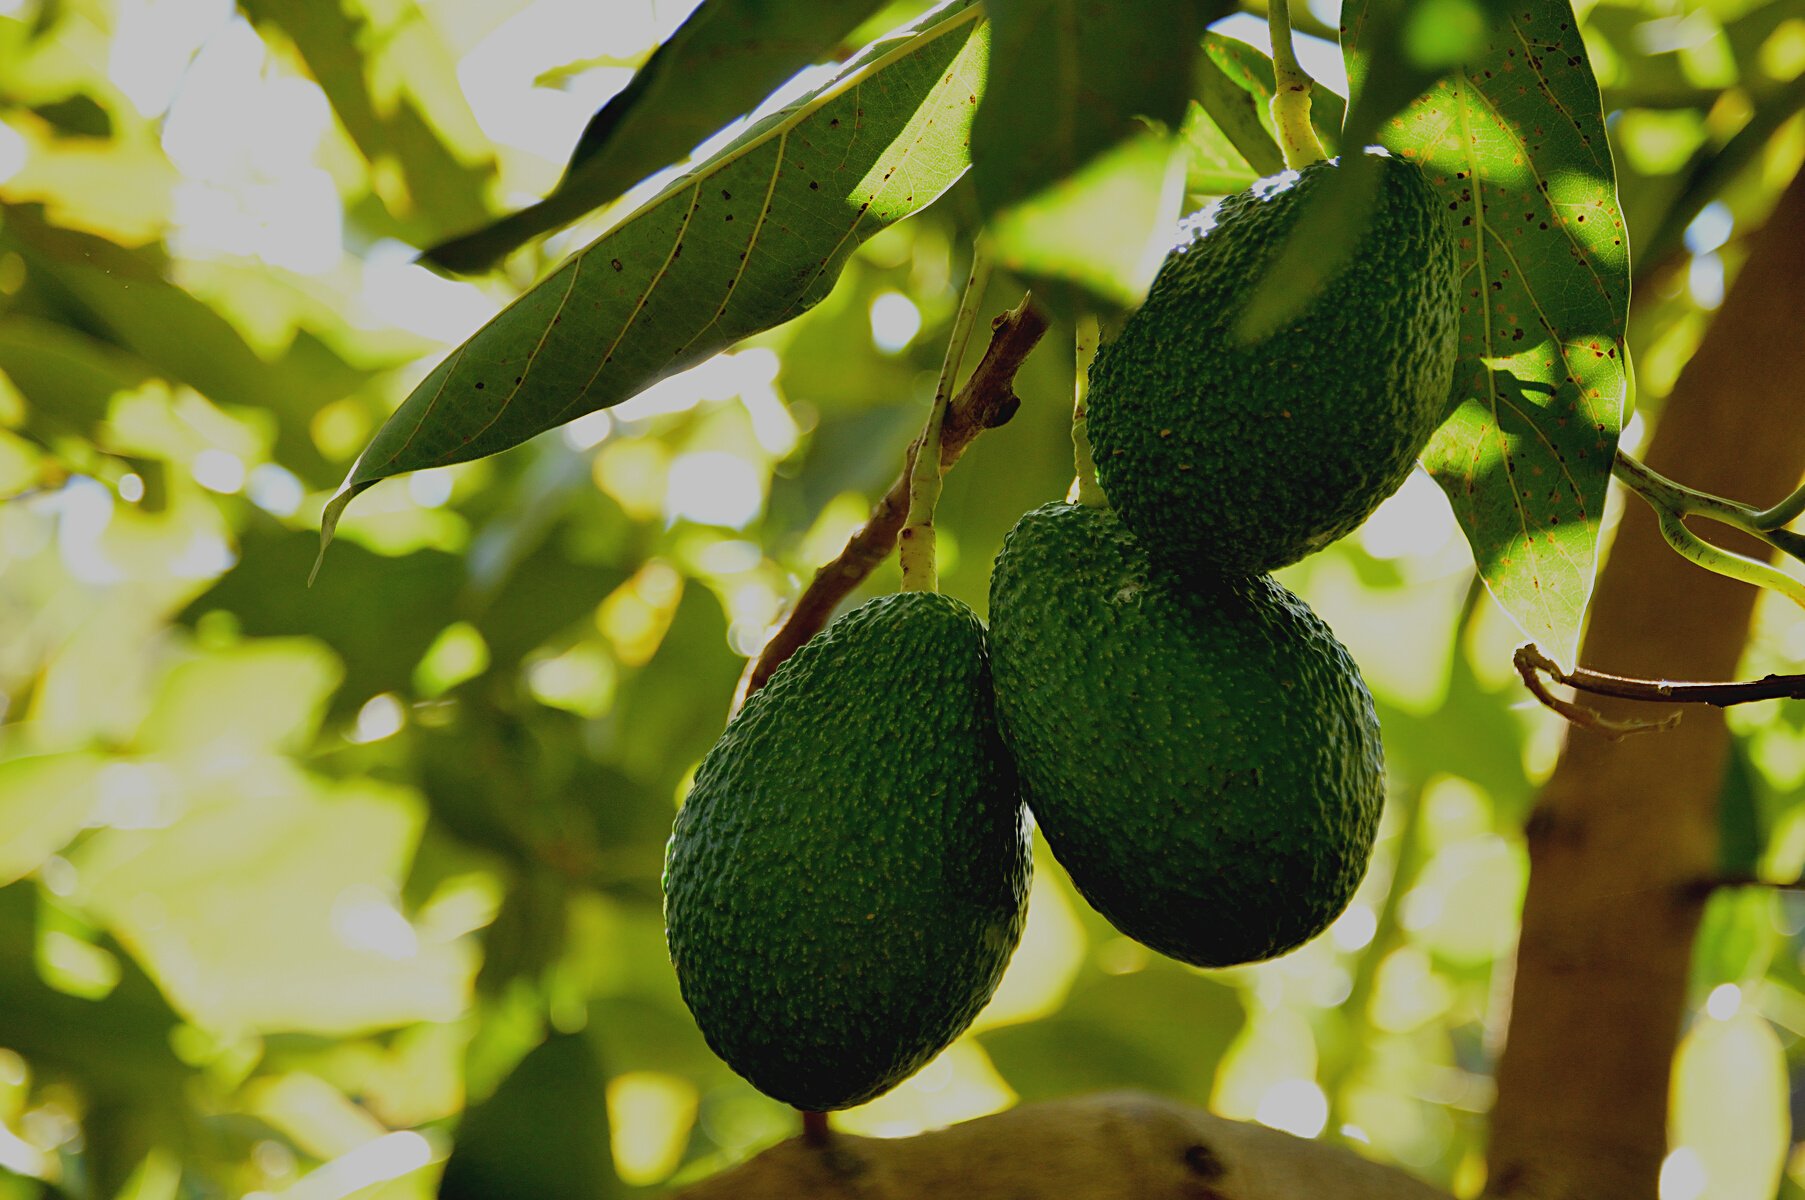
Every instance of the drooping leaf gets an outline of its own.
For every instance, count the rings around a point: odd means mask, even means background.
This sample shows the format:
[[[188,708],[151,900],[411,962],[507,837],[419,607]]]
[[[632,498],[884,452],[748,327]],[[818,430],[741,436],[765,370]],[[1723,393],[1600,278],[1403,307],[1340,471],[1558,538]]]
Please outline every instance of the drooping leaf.
[[[597,1200],[624,1193],[611,1158],[605,1075],[588,1035],[555,1033],[525,1056],[488,1099],[471,1107],[459,1124],[437,1195],[443,1200]]]
[[[826,296],[846,259],[865,238],[934,201],[964,171],[970,115],[982,90],[985,37],[978,7],[968,0],[936,11],[930,20],[872,46],[829,84],[756,125],[563,265],[490,322],[430,372],[373,439],[326,510],[321,527],[326,540],[349,500],[379,480],[402,472],[490,455],[586,413],[609,407],[744,337],[796,317]]]
[[[519,246],[614,200],[639,180],[681,158],[727,122],[749,110],[787,78],[835,48],[883,0],[818,0],[809,4],[774,4],[757,0],[705,0],[636,72],[631,82],[592,117],[576,145],[562,180],[544,200],[427,251],[423,259],[454,272],[482,271]]]
[[[1421,461],[1449,496],[1487,586],[1512,618],[1548,652],[1570,663],[1595,572],[1597,536],[1627,393],[1623,341],[1628,298],[1629,256],[1596,82],[1567,0],[1528,0],[1499,15],[1482,53],[1413,101],[1383,128],[1384,145],[1421,165],[1445,202],[1460,250],[1461,347],[1448,420],[1426,449]],[[1357,0],[1344,13],[1344,49],[1357,76],[1368,5]]]
[[[1139,117],[1178,127],[1191,93],[1191,69],[1206,22],[1225,13],[1227,5],[1186,0],[1133,0],[1112,4],[1081,3],[1077,0],[987,0],[993,26],[988,91],[971,133],[976,193],[983,212],[990,217],[1078,170],[1093,158],[1144,128]]]

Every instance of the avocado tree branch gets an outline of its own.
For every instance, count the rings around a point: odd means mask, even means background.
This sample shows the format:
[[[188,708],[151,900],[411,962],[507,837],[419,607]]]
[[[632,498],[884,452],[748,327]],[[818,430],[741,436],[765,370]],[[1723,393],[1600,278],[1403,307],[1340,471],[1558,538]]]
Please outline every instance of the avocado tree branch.
[[[890,554],[907,516],[913,456],[912,447],[900,475],[875,505],[866,523],[853,534],[838,556],[818,570],[781,625],[743,675],[735,707],[767,681],[776,668],[826,625],[836,607]],[[941,433],[941,468],[944,473],[983,430],[1007,423],[1021,404],[1012,387],[1016,372],[1049,327],[1046,316],[1026,294],[1018,304],[993,320],[991,340],[980,363],[948,406]]]
[[[1109,1093],[1034,1103],[910,1138],[882,1139],[835,1133],[825,1143],[810,1144],[799,1138],[784,1142],[739,1165],[673,1194],[672,1200],[908,1200],[955,1194],[963,1200],[1322,1200],[1449,1200],[1448,1196],[1395,1168],[1369,1161],[1338,1145],[1302,1139],[1267,1127],[1224,1119],[1172,1100],[1143,1093]]]
[[[1636,701],[1682,704],[1704,704],[1722,708],[1740,704],[1779,699],[1805,699],[1805,674],[1771,674],[1755,680],[1737,681],[1680,682],[1629,677],[1578,667],[1568,672],[1532,644],[1518,648],[1513,660],[1531,691],[1552,709],[1567,716],[1570,703],[1551,697],[1537,678],[1542,672],[1558,683],[1589,694]],[[1610,727],[1619,729],[1618,735],[1670,727],[1678,721],[1678,713],[1656,722],[1610,722]]]

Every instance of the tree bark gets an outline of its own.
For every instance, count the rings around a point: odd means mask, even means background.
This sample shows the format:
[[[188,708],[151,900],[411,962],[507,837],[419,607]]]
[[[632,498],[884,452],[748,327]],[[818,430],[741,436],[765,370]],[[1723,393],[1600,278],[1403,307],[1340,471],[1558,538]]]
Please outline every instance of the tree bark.
[[[1438,1200],[1452,1198],[1392,1168],[1367,1161],[1341,1147],[1303,1139],[1261,1126],[1227,1120],[1170,1100],[1142,1093],[1111,1093],[1031,1104],[912,1138],[876,1139],[835,1133],[819,1147],[795,1138],[675,1195],[672,1200],[906,1200],[945,1196],[968,1200]]]
[[[1527,825],[1530,865],[1508,1038],[1497,1073],[1488,1194],[1518,1200],[1644,1200],[1654,1196],[1665,1149],[1670,1069],[1682,1021],[1691,949],[1717,865],[1717,804],[1730,739],[1721,711],[1692,710],[1674,731],[1617,742],[1574,729]],[[1764,504],[1792,490],[1805,466],[1805,425],[1796,408],[1805,387],[1805,336],[1795,306],[1805,291],[1805,181],[1790,184],[1662,413],[1646,460],[1652,468],[1691,487]],[[1689,565],[1663,543],[1648,507],[1631,497],[1597,587],[1580,659],[1595,669],[1644,678],[1732,678],[1748,636],[1757,591]],[[1596,705],[1606,716],[1661,716],[1652,706],[1611,698]],[[1722,534],[1725,546],[1766,557],[1754,540]]]

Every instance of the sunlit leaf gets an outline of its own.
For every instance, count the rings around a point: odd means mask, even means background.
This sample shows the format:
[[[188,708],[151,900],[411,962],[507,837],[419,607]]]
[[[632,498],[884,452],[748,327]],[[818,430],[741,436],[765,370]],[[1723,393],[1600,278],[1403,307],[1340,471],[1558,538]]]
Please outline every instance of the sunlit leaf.
[[[613,200],[657,169],[678,160],[733,118],[753,109],[763,97],[801,68],[821,58],[877,8],[883,0],[821,0],[808,4],[774,4],[751,0],[705,0],[635,73],[633,80],[591,118],[573,152],[563,179],[544,200],[427,251],[424,259],[456,272],[484,270],[516,247]],[[707,77],[707,87],[695,86],[699,75]]]
[[[1538,0],[1514,7],[1499,19],[1482,54],[1443,79],[1386,124],[1381,139],[1389,149],[1420,164],[1445,202],[1459,246],[1461,319],[1459,356],[1449,418],[1421,459],[1448,494],[1489,589],[1515,621],[1548,652],[1570,663],[1595,572],[1597,536],[1626,397],[1623,339],[1628,299],[1629,255],[1597,89],[1573,15],[1565,0]],[[1357,75],[1367,4],[1355,3],[1343,16],[1351,76]]]
[[[104,760],[97,755],[81,752],[18,758],[0,763],[0,885],[10,884],[38,867],[79,833],[93,814],[98,794],[98,775]]]
[[[559,268],[452,353],[421,382],[361,456],[322,520],[327,538],[347,502],[372,483],[397,473],[490,455],[588,412],[604,409],[748,335],[799,315],[826,295],[845,260],[862,240],[935,200],[964,171],[966,128],[981,89],[985,38],[977,7],[967,4],[936,12],[934,21],[873,46],[830,84],[757,125]]]
[[[1032,284],[1036,299],[1060,315],[1073,316],[1080,309],[1091,311],[1127,310],[1141,301],[1170,245],[1182,202],[1184,164],[1168,135],[1144,130],[1089,160],[1083,167],[995,217],[989,227],[1000,264]]]

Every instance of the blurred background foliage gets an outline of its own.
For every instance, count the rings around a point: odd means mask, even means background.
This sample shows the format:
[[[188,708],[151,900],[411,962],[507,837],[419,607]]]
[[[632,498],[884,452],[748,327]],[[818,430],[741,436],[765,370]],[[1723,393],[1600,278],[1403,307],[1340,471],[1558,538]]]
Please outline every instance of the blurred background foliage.
[[[796,1120],[713,1059],[680,1003],[662,944],[661,849],[690,771],[721,728],[739,672],[813,568],[832,555],[891,479],[925,408],[957,288],[956,246],[977,207],[967,188],[861,249],[830,298],[807,316],[506,455],[385,483],[352,508],[317,586],[304,589],[321,506],[368,437],[431,363],[623,208],[520,252],[481,282],[452,282],[413,264],[417,250],[545,193],[590,115],[684,17],[692,0],[0,0],[0,776],[0,1197],[605,1197],[702,1175],[793,1132]],[[1519,635],[1474,587],[1471,559],[1436,486],[1416,477],[1355,536],[1286,574],[1358,655],[1381,706],[1393,788],[1374,867],[1354,904],[1323,938],[1277,962],[1225,972],[1189,971],[1122,939],[1078,900],[1042,848],[1027,934],[998,995],[971,1032],[895,1092],[838,1120],[848,1130],[898,1136],[1041,1097],[1140,1086],[1394,1161],[1465,1194],[1475,1190],[1526,865],[1518,831],[1562,730],[1523,699],[1508,660]],[[1636,449],[1741,262],[1743,242],[1805,157],[1805,0],[1581,3],[1637,255],[1632,331],[1642,407],[1625,440]],[[1805,1194],[1805,1149],[1788,1144],[1805,1070],[1805,906],[1792,892],[1742,888],[1714,899],[1696,959],[1695,1015],[1682,1047],[1663,1200],[1756,1197]],[[1055,329],[1021,374],[1021,414],[979,441],[947,482],[941,533],[943,587],[983,610],[989,563],[1018,513],[1063,493],[1069,478],[1070,330]],[[1805,705],[1737,709],[1738,753],[1725,783],[1726,871],[1789,881],[1805,868]],[[1747,670],[1794,670],[1805,657],[1805,619],[1768,603]],[[1191,199],[1252,172],[1218,139],[1201,140]],[[1344,92],[1333,45],[1305,38],[1306,66]],[[899,2],[849,38],[849,45],[922,9]],[[1260,44],[1259,19],[1242,13],[1216,28]],[[1301,22],[1332,37],[1332,2]],[[1020,294],[999,281],[989,313]]]

